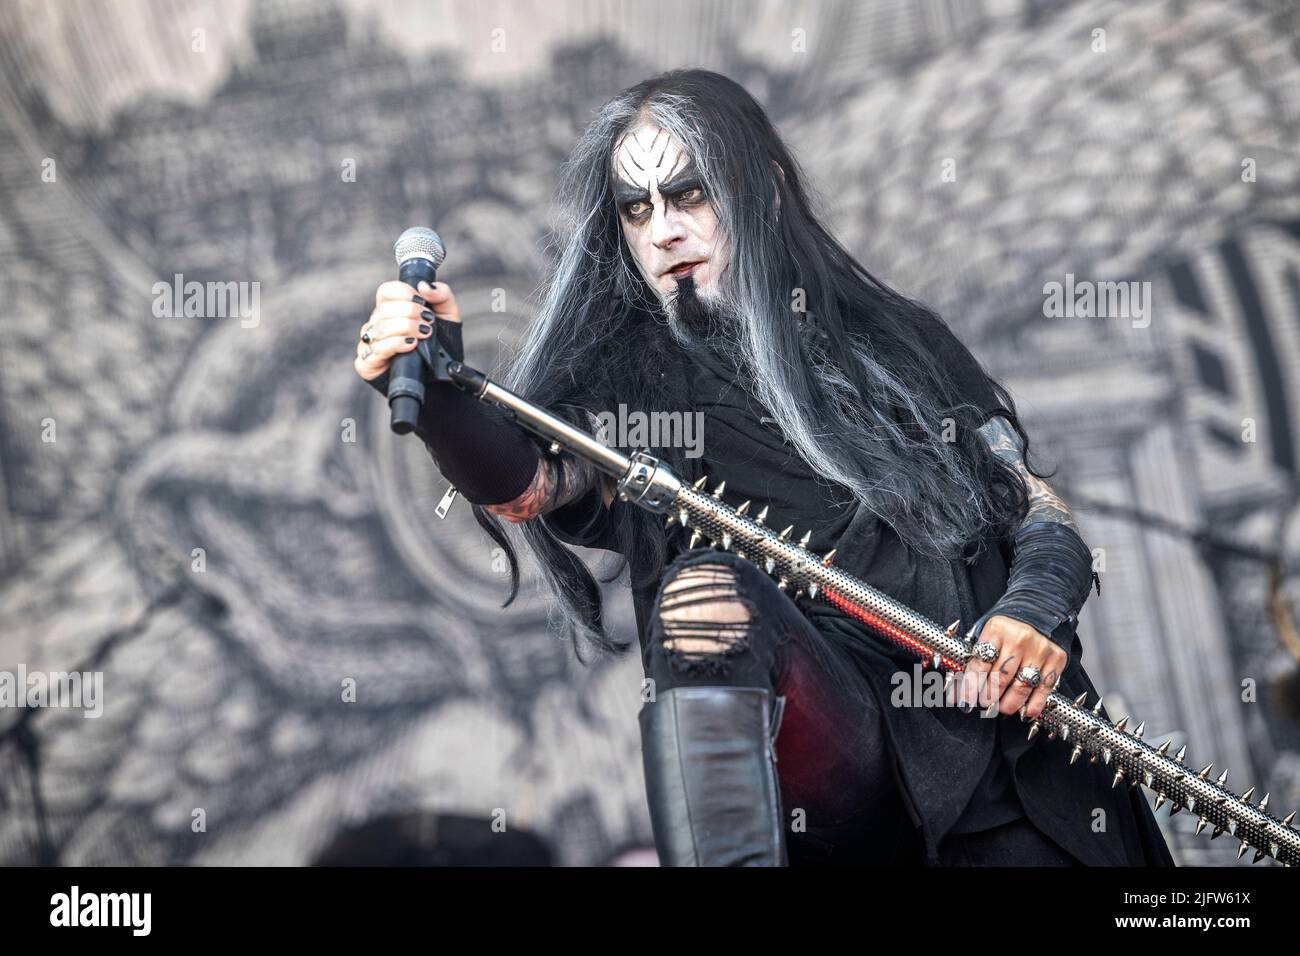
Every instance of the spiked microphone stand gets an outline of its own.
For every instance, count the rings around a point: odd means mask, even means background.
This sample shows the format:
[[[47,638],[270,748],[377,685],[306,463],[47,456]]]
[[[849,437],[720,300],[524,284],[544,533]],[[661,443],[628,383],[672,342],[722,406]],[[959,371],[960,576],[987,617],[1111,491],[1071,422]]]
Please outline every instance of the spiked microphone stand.
[[[867,626],[873,633],[920,656],[922,664],[945,672],[945,689],[973,653],[971,639],[957,636],[960,621],[943,628],[871,586],[831,566],[834,550],[820,558],[805,549],[810,533],[791,543],[792,525],[778,533],[767,527],[767,506],[751,519],[749,500],[734,508],[722,501],[725,482],[706,494],[707,476],[690,487],[661,462],[643,450],[627,457],[454,359],[438,347],[432,366],[434,377],[510,411],[522,427],[550,442],[549,453],[573,453],[616,479],[619,497],[692,529],[690,548],[702,540],[761,565],[784,588],[824,601]],[[1267,855],[1289,867],[1300,861],[1300,835],[1292,826],[1295,810],[1280,820],[1267,812],[1269,795],[1252,805],[1253,786],[1240,795],[1226,789],[1227,770],[1211,780],[1212,763],[1196,771],[1184,765],[1185,745],[1172,757],[1168,756],[1169,740],[1154,748],[1143,740],[1144,722],[1129,732],[1127,716],[1114,724],[1101,715],[1101,697],[1088,709],[1084,693],[1072,700],[1053,691],[1039,716],[1029,722],[1028,739],[1045,730],[1045,737],[1073,744],[1068,759],[1071,764],[1084,754],[1114,769],[1112,789],[1125,782],[1131,787],[1141,783],[1156,794],[1155,809],[1169,801],[1173,813],[1184,809],[1198,815],[1197,834],[1212,826],[1211,840],[1225,831],[1239,839],[1238,860],[1253,846],[1257,863]]]

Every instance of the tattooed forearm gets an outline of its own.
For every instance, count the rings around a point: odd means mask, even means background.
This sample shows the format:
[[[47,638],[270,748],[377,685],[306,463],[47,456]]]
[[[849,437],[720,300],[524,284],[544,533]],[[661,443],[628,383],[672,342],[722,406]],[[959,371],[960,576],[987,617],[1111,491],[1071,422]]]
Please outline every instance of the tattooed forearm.
[[[547,457],[541,459],[531,484],[519,497],[510,502],[485,506],[487,510],[513,523],[521,523],[576,500],[588,492],[593,484],[604,477],[592,465],[571,455],[567,455],[559,459]],[[602,493],[607,505],[611,496],[606,487]]]
[[[1025,464],[1023,444],[1019,436],[1009,422],[1001,416],[994,416],[978,430],[996,455],[1014,467],[1022,477],[1027,487],[1029,498],[1029,511],[1021,526],[1037,521],[1050,521],[1066,524],[1077,532],[1078,528],[1070,510],[1048,483],[1029,472]]]

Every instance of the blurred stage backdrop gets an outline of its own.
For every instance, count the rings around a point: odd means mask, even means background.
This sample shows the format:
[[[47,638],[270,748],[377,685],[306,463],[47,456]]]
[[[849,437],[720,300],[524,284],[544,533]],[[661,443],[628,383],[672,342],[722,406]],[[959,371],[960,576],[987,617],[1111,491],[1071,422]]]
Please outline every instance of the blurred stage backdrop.
[[[1146,721],[1146,739],[1190,741],[1188,763],[1229,768],[1237,792],[1252,784],[1285,811],[1300,805],[1297,609],[1300,605],[1300,10],[1283,0],[1057,3],[1017,0],[452,3],[253,0],[143,0],[82,3],[8,0],[0,9],[0,669],[103,671],[104,716],[89,720],[74,710],[0,709],[0,864],[296,864],[366,855],[451,863],[468,858],[598,865],[649,841],[636,721],[640,672],[635,656],[583,668],[555,635],[535,588],[504,612],[505,564],[459,500],[444,522],[431,514],[447,485],[415,439],[392,436],[384,403],[353,375],[354,342],[378,284],[395,274],[390,245],[407,225],[433,225],[448,243],[444,276],[459,293],[470,360],[488,369],[530,316],[556,172],[593,109],[618,90],[664,68],[701,65],[732,75],[764,103],[819,187],[831,225],[872,270],[935,307],[1020,400],[1033,438],[1101,560],[1103,586],[1083,614],[1084,657],[1113,714]],[[153,287],[183,280],[258,284],[257,319],[155,315]],[[1146,317],[1045,316],[1046,284],[1117,281],[1150,289]],[[1181,863],[1231,865],[1237,841],[1191,837],[1194,816],[1158,814]],[[453,838],[503,816],[517,848]],[[614,584],[616,626],[631,634],[630,603]]]

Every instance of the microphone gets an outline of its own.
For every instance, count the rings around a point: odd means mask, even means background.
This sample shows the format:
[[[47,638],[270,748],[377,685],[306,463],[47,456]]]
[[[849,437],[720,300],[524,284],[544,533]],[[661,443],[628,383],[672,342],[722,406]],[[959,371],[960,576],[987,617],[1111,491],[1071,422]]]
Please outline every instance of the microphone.
[[[387,395],[390,406],[392,431],[400,435],[408,434],[415,428],[425,396],[422,361],[417,348],[397,355],[391,365]],[[421,280],[433,284],[436,280],[436,271],[446,257],[445,247],[439,236],[430,228],[414,227],[406,230],[400,235],[394,247],[400,280],[417,289]]]

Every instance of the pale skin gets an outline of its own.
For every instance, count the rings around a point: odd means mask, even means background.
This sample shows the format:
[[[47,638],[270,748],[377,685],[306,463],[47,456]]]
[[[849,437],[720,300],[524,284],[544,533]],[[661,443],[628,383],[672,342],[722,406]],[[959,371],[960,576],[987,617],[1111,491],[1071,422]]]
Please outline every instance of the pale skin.
[[[676,294],[677,278],[669,271],[684,263],[699,262],[692,274],[699,296],[705,300],[719,296],[720,280],[729,263],[728,246],[712,205],[690,159],[673,136],[652,122],[644,121],[631,127],[616,143],[613,157],[614,191],[623,237],[643,277],[664,303]]]

